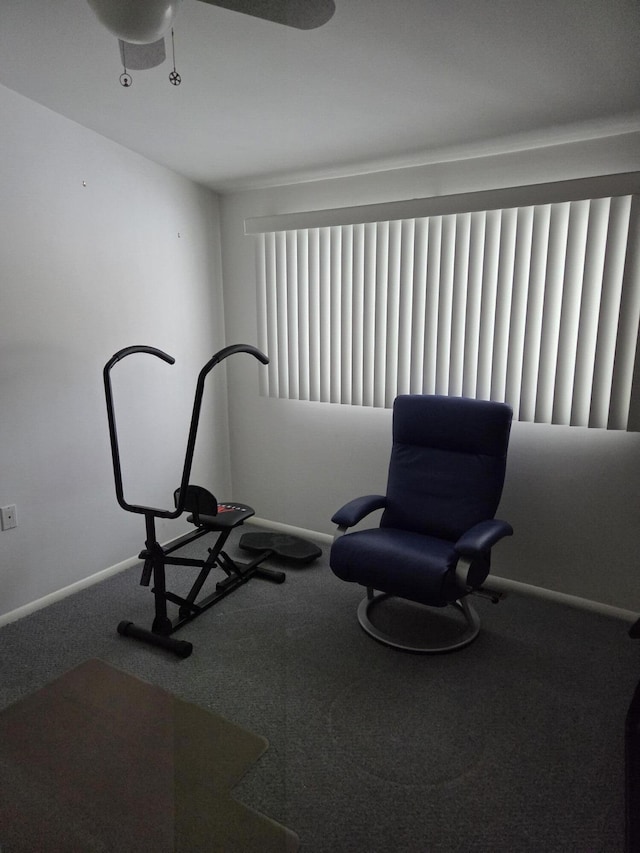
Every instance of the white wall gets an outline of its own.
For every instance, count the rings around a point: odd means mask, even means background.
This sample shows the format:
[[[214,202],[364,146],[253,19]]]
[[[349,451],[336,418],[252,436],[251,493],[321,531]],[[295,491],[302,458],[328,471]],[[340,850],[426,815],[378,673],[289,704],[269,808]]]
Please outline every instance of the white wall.
[[[500,514],[514,524],[515,536],[501,543],[494,552],[494,574],[631,610],[640,608],[640,522],[640,435],[540,425],[514,424],[507,479]],[[384,490],[390,439],[390,412],[260,398],[256,376],[236,373],[235,365],[229,373],[233,497],[255,505],[257,516],[324,533],[332,533],[331,514],[349,497]],[[442,195],[640,169],[640,133],[473,159],[296,185],[237,192],[222,199],[222,229],[227,340],[256,341],[255,269],[252,238],[243,236],[243,220],[248,217]]]
[[[162,348],[177,359],[172,367],[148,355],[131,356],[114,369],[114,386],[122,430],[127,497],[130,501],[171,508],[173,490],[179,483],[197,374],[203,364],[224,344],[218,196],[0,86],[0,442],[0,506],[17,505],[18,528],[0,533],[0,616],[136,555],[144,545],[144,518],[122,511],[115,500],[101,369],[113,353],[126,346],[144,344]],[[230,483],[224,369],[210,376],[192,481],[224,492]],[[183,531],[185,522],[162,522],[158,528],[161,541]]]

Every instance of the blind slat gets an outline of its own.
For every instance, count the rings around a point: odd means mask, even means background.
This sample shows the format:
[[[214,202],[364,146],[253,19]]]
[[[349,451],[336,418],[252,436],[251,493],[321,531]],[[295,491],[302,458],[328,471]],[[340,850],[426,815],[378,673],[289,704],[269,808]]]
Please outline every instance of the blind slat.
[[[353,233],[353,276],[352,281],[353,291],[352,320],[352,404],[357,405],[364,405],[364,350],[365,307],[364,294],[365,266],[365,230],[364,225],[355,225]]]
[[[478,267],[479,307],[476,379],[474,395],[488,400],[491,396],[491,390],[494,358],[493,353],[496,330],[497,290],[499,266],[500,226],[499,218],[492,214],[484,218],[482,247],[482,258],[477,261]]]
[[[329,354],[330,392],[329,401],[336,403],[341,402],[342,394],[342,384],[341,357],[343,344],[342,325],[342,301],[343,283],[342,279],[343,267],[342,249],[343,233],[342,228],[330,228],[329,236],[330,268],[329,284],[330,292],[328,325],[329,329]]]
[[[423,219],[416,220],[414,232],[413,263],[413,290],[411,330],[411,364],[410,393],[421,393],[425,385],[425,363],[428,357],[427,295],[427,267],[431,244],[429,219]]]
[[[387,346],[386,351],[384,393],[384,404],[387,408],[391,407],[398,392],[398,370],[400,339],[400,288],[401,282],[402,236],[402,223],[398,221],[389,224],[388,237],[388,265],[387,290],[386,335]]]
[[[397,374],[397,393],[404,394],[410,393],[412,388],[411,368],[412,364],[412,309],[417,295],[414,291],[414,280],[415,270],[414,265],[415,251],[414,253],[416,224],[415,220],[404,220],[401,225],[399,270],[398,341]]]
[[[624,265],[630,197],[612,199],[610,209],[607,243],[605,252],[600,310],[596,346],[592,393],[592,400],[589,425],[595,427],[606,428],[608,424],[619,312],[622,292],[622,280]]]
[[[438,285],[438,319],[437,334],[436,379],[435,393],[445,395],[449,393],[449,381],[451,350],[454,282],[456,219],[454,215],[443,218],[442,233],[440,275]]]
[[[590,206],[588,201],[571,203],[568,226],[566,257],[564,267],[564,284],[559,322],[557,363],[553,392],[554,396],[552,418],[553,423],[567,424],[571,422],[572,390],[575,380],[578,343],[580,331],[580,316],[583,297],[583,287]]]
[[[385,394],[386,374],[386,355],[389,342],[388,337],[390,331],[387,324],[387,311],[389,271],[389,222],[385,222],[377,224],[375,265],[375,308],[374,331],[374,350],[373,354],[374,362],[374,392],[373,405],[377,407],[384,407],[386,402]]]
[[[332,334],[331,321],[331,246],[330,239],[331,229],[322,227],[319,231],[319,338],[320,384],[320,400],[328,403],[331,399],[331,338]]]
[[[436,393],[437,387],[437,375],[439,344],[438,334],[439,314],[439,306],[441,295],[439,286],[442,251],[443,231],[443,221],[441,217],[429,219],[429,230],[428,235],[429,250],[426,260],[426,284],[425,288],[426,298],[424,309],[425,347],[423,366],[423,380],[422,393]]]
[[[626,255],[622,281],[622,292],[612,386],[610,413],[608,427],[614,429],[626,429],[628,425],[636,349],[640,319],[640,251],[640,198],[636,195],[630,201],[628,228],[626,241],[628,248]]]
[[[353,307],[354,302],[353,285],[353,228],[347,225],[343,230],[341,252],[341,273],[342,291],[340,295],[341,324],[340,329],[340,379],[341,391],[340,402],[347,404],[352,404],[353,347],[354,324]]]
[[[553,419],[553,407],[559,344],[561,309],[562,308],[570,208],[569,204],[553,205],[549,212],[549,231],[540,340],[540,356],[538,370],[535,419],[540,422],[550,423]]]
[[[286,259],[284,273],[287,279],[287,304],[286,355],[288,371],[289,395],[290,399],[299,399],[299,342],[298,333],[299,299],[297,241],[295,232],[286,232]]]
[[[487,216],[493,241],[497,244],[495,264],[496,268],[496,304],[494,342],[493,351],[490,358],[491,386],[488,394],[483,386],[481,396],[487,396],[491,399],[500,400],[507,400],[507,376],[510,352],[509,347],[511,328],[511,316],[513,301],[513,289],[517,220],[518,210],[513,209],[505,211],[492,212]]]
[[[591,401],[598,327],[602,287],[602,280],[610,206],[610,199],[592,200],[589,206],[589,219],[585,252],[585,265],[582,289],[583,293],[579,321],[579,333],[576,349],[576,365],[573,385],[571,425],[588,425]]]
[[[471,214],[464,214],[456,218],[451,308],[451,336],[448,393],[460,397],[463,393],[464,379],[466,326],[467,316],[467,305],[469,270],[469,260],[471,233]]]
[[[485,272],[486,213],[476,213],[471,215],[469,242],[468,281],[467,290],[466,329],[464,344],[464,358],[462,395],[471,397],[475,397],[478,390],[478,377],[481,359],[480,353],[481,341],[480,335],[482,315],[483,276]]]
[[[309,257],[309,274],[308,278],[309,298],[309,370],[310,400],[321,400],[321,364],[320,287],[320,252],[319,229],[312,229],[309,233],[308,253]]]
[[[374,373],[376,344],[375,337],[376,325],[376,244],[377,230],[375,225],[366,224],[364,231],[364,282],[363,355],[363,405],[374,406],[375,384],[375,371]]]
[[[310,346],[309,303],[310,285],[309,274],[309,231],[297,231],[296,235],[297,241],[297,279],[299,292],[298,297],[298,353],[299,399],[306,400],[311,399],[310,380]]]
[[[526,208],[517,212],[513,282],[512,293],[512,308],[509,343],[509,362],[507,370],[507,376],[505,400],[512,406],[516,419],[524,419],[520,404],[523,376],[524,348],[527,319],[527,308],[533,234],[533,208]]]
[[[541,341],[547,255],[549,239],[550,205],[535,207],[533,215],[533,228],[528,290],[528,297],[523,358],[523,368],[521,387],[520,415],[523,420],[534,421],[536,404]]]
[[[255,258],[256,262],[257,312],[257,334],[258,346],[265,354],[269,348],[267,300],[267,254],[266,249],[267,235],[261,234],[257,237]],[[264,396],[269,393],[268,371],[259,371],[259,393]]]

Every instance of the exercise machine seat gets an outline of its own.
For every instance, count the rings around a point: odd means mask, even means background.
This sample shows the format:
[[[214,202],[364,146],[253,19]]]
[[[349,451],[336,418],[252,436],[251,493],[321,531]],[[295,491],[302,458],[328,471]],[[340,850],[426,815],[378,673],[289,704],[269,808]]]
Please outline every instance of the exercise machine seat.
[[[254,509],[248,505],[237,503],[219,503],[213,494],[202,487],[194,485],[189,485],[186,490],[184,505],[185,510],[190,513],[186,520],[198,527],[205,527],[212,531],[218,531],[236,528],[249,518],[255,515]],[[174,493],[174,501],[177,507],[180,500],[181,489],[176,489]]]

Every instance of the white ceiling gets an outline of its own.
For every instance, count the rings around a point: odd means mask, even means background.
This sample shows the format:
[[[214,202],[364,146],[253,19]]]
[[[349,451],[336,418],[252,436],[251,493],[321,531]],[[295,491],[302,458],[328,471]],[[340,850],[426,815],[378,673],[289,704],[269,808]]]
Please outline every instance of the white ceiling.
[[[381,0],[336,0],[336,13],[327,25],[309,32],[291,29],[193,0],[184,0],[175,25],[176,65],[183,83],[176,88],[167,81],[172,67],[169,38],[167,62],[153,70],[133,71],[134,86],[124,89],[117,81],[122,70],[117,41],[100,24],[85,0],[0,0],[0,83],[53,110],[199,182],[220,189],[352,173],[371,168],[429,162],[440,157],[471,154],[640,129],[640,0]]]

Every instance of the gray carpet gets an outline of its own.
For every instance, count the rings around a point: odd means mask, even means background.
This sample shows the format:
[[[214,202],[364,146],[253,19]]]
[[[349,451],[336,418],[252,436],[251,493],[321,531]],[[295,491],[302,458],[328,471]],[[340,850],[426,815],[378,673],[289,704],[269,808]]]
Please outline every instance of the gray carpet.
[[[628,639],[626,623],[513,593],[498,606],[476,599],[484,630],[470,647],[449,655],[421,656],[392,651],[366,636],[354,616],[362,591],[337,580],[329,570],[326,547],[324,557],[307,567],[287,567],[287,583],[278,586],[255,578],[176,634],[194,643],[194,654],[185,660],[116,634],[116,625],[124,618],[150,628],[153,605],[150,591],[139,586],[139,569],[131,570],[0,629],[0,704],[2,708],[94,656],[215,712],[269,740],[269,749],[233,792],[242,802],[293,829],[301,839],[300,853],[425,853],[438,851],[623,853],[624,845],[623,733],[625,713],[640,673],[640,642]],[[204,555],[206,539],[191,546]]]

